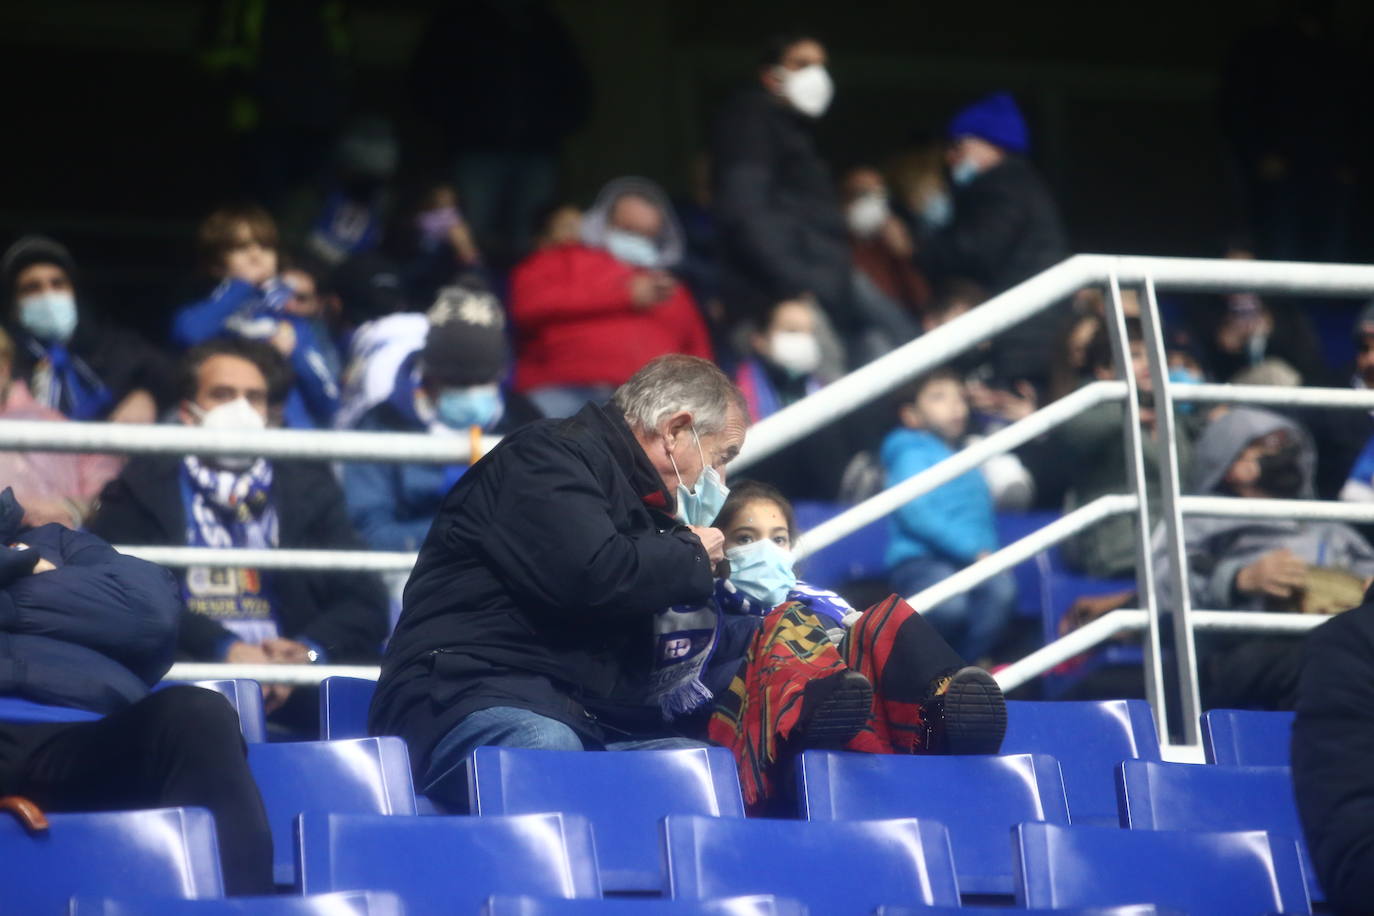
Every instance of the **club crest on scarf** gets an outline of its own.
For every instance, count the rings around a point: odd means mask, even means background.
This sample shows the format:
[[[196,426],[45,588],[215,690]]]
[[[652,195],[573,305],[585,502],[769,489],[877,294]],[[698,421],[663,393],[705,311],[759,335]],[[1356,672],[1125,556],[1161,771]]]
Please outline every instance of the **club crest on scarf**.
[[[719,614],[710,604],[699,606],[682,605],[670,607],[656,615],[654,621],[655,652],[649,688],[650,702],[658,706],[666,721],[691,712],[713,699],[713,693],[701,682],[700,677],[713,653],[718,640]]]

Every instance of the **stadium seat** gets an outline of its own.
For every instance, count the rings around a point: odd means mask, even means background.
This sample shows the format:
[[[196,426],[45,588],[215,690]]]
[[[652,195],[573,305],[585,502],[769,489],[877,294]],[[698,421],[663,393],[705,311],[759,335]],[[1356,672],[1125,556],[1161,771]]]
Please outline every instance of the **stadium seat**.
[[[385,889],[400,895],[409,913],[475,913],[491,895],[528,895],[546,897],[596,898],[601,895],[591,828],[584,818],[557,813],[505,817],[395,817],[307,812],[297,819],[303,893],[309,894],[361,889]]]
[[[1201,716],[1201,733],[1205,757],[1208,763],[1236,766],[1290,766],[1290,737],[1295,714],[1289,711],[1211,710]]]
[[[345,677],[329,677],[321,680],[319,693],[320,709],[320,735],[322,739],[337,739],[360,738],[368,736],[367,719],[369,707],[377,683],[373,680]]]
[[[659,821],[668,814],[744,817],[744,810],[735,760],[729,751],[723,748],[611,752],[576,752],[484,747],[475,750],[468,766],[470,812],[480,815],[508,815],[561,811],[586,817],[594,826],[602,887],[609,891],[646,891],[662,893],[665,888],[659,844]]]
[[[170,808],[139,811],[49,815],[49,830],[31,837],[14,818],[0,817],[0,910],[16,914],[55,914],[65,912],[71,896],[125,895],[204,898],[224,896],[214,822],[209,812],[198,808]]]
[[[699,900],[743,894],[775,894],[796,899],[813,913],[834,916],[868,914],[884,903],[959,904],[959,897],[946,828],[934,821],[909,819],[818,822],[669,815],[664,821],[664,846],[672,898]]]
[[[815,821],[914,817],[941,822],[948,830],[961,893],[1010,895],[1014,889],[1010,830],[1014,824],[1029,821],[1069,824],[1063,779],[1055,759],[1045,755],[967,757],[880,755],[806,750],[797,761],[798,794],[802,817]]]
[[[887,575],[885,557],[888,541],[888,520],[883,519],[866,526],[808,557],[799,571],[806,582],[822,587],[837,590],[848,583],[866,579],[885,579]],[[812,501],[798,501],[793,505],[799,530],[806,531],[835,516],[848,507],[839,503]]]
[[[1115,778],[1117,764],[1126,759],[1160,760],[1160,752],[1152,714],[1148,704],[1139,700],[1111,700],[1084,702],[1038,701],[1007,701],[1008,723],[1001,754],[1045,753],[1057,758],[1063,775],[1071,823],[1079,825],[1118,825]]]
[[[500,896],[491,897],[482,911],[483,916],[628,916],[632,914],[648,916],[806,916],[806,909],[794,901],[765,894],[700,901],[683,901],[640,898],[629,899],[579,900]]]
[[[362,814],[415,815],[416,806],[407,751],[401,738],[391,737],[331,741],[253,744],[249,750],[249,763],[263,796],[274,840],[274,875],[278,885],[296,885],[296,873],[292,827],[295,816],[306,811]]]
[[[1271,836],[1263,832],[1192,832],[1127,830],[1099,827],[1068,827],[1037,823],[1016,826],[1017,899],[1020,906],[1047,908],[1109,906],[1144,900],[1194,913],[1311,913],[1296,843],[1291,839]]]
[[[1158,907],[1152,904],[1137,904],[1120,906],[1080,908],[1075,907],[1047,909],[1039,908],[1021,909],[1011,909],[1003,907],[963,907],[959,908],[937,907],[880,907],[875,912],[875,916],[960,916],[964,914],[1000,914],[1004,916],[1187,916],[1183,911]]]
[[[405,916],[400,899],[394,894],[377,891],[352,891],[330,894],[303,896],[242,897],[211,900],[176,900],[164,898],[111,898],[101,899],[79,898],[72,901],[68,916],[207,916]]]
[[[1011,571],[1017,586],[1016,608],[1018,616],[1033,619],[1042,618],[1042,580],[1044,571],[1036,556],[1013,567]],[[1060,516],[1059,512],[1036,511],[1034,512],[998,513],[996,519],[999,546],[1007,546],[1057,520]]]
[[[1290,770],[1286,767],[1259,767],[1201,766],[1193,764],[1134,761],[1123,761],[1117,774],[1121,825],[1132,829],[1212,831],[1261,830],[1297,841],[1302,854],[1309,892],[1314,900],[1323,900],[1307,852],[1294,798]]]
[[[72,722],[93,721],[104,717],[101,714],[85,710],[56,706],[37,704],[19,698],[9,697],[0,697],[0,722]]]

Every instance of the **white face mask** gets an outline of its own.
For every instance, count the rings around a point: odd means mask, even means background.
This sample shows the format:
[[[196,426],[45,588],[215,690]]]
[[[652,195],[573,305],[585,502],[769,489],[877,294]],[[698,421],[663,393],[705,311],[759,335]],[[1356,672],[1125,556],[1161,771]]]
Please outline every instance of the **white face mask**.
[[[775,71],[782,82],[781,94],[798,111],[810,117],[818,118],[827,110],[833,98],[834,92],[833,82],[825,67],[819,64],[814,64],[795,70],[790,70],[780,67]]]
[[[769,352],[772,359],[777,365],[795,376],[809,375],[819,367],[822,357],[820,345],[815,335],[807,332],[785,331],[776,331],[771,336],[769,342]]]
[[[188,404],[189,409],[199,420],[201,428],[236,431],[265,429],[266,422],[262,415],[244,398],[240,398],[221,404],[207,410],[192,402]],[[251,457],[216,456],[211,461],[215,465],[231,470],[241,470],[251,466],[256,459]]]
[[[881,192],[876,191],[864,194],[854,199],[848,206],[846,213],[847,222],[851,232],[860,238],[870,238],[877,234],[889,217],[888,198]]]

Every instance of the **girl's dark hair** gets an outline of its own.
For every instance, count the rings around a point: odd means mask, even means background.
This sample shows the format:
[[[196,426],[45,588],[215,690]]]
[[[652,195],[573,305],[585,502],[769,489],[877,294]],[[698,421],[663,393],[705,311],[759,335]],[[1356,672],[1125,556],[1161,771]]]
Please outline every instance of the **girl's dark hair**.
[[[748,503],[755,501],[768,501],[777,505],[784,517],[788,530],[790,540],[796,541],[798,534],[793,506],[787,498],[775,487],[761,481],[743,479],[730,483],[730,493],[713,523],[713,527],[726,531],[732,526],[739,514]]]

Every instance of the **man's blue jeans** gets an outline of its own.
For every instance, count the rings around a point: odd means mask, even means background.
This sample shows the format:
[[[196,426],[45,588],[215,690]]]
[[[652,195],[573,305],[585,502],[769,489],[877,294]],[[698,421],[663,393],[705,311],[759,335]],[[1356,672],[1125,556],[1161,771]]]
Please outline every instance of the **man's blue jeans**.
[[[975,663],[991,654],[1014,612],[1015,582],[1009,574],[1003,573],[988,580],[965,593],[954,597],[922,614],[968,663]],[[898,565],[891,574],[892,587],[904,598],[908,598],[954,574],[963,567],[933,556],[919,556],[907,559]]]
[[[479,710],[464,718],[436,745],[423,781],[425,795],[451,808],[465,811],[468,803],[468,790],[465,763],[472,751],[481,746],[495,746],[553,750],[586,750],[581,737],[566,724],[523,708],[498,706]],[[610,751],[697,748],[709,746],[704,742],[680,737],[666,737],[612,742],[604,746]]]

